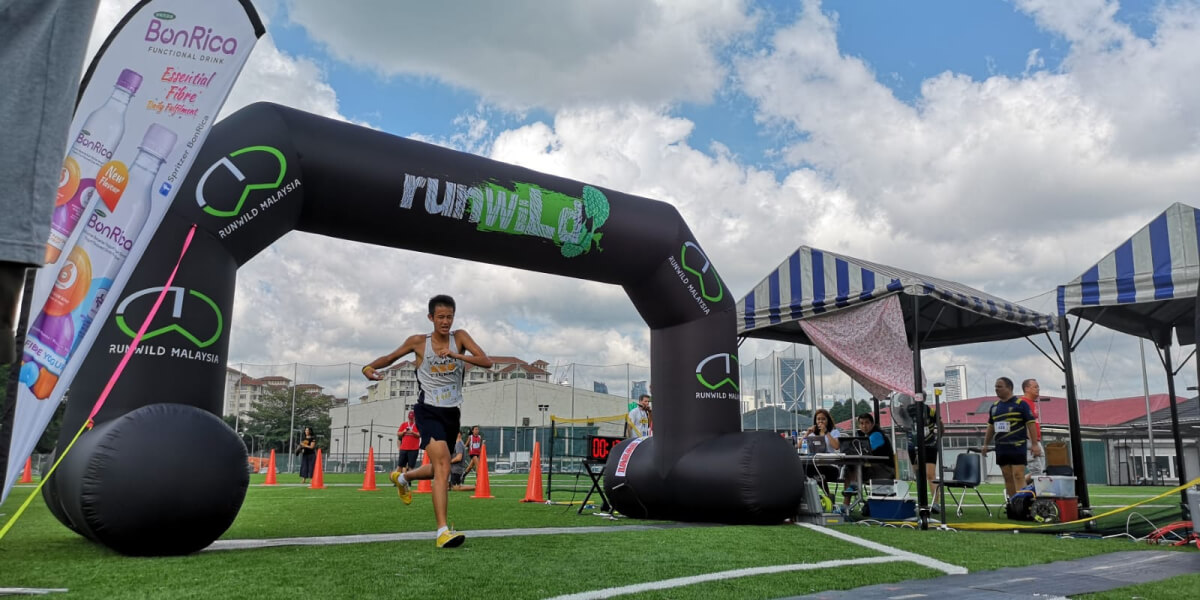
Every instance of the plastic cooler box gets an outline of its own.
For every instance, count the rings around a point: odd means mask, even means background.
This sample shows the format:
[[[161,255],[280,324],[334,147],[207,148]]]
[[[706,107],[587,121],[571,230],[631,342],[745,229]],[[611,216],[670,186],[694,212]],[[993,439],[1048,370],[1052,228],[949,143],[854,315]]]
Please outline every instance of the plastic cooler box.
[[[916,517],[916,501],[909,499],[900,500],[898,499],[868,499],[867,502],[870,514],[870,518],[881,520],[904,520]]]
[[[1056,476],[1043,475],[1034,477],[1034,491],[1038,497],[1075,497],[1075,486],[1076,478],[1073,476]]]

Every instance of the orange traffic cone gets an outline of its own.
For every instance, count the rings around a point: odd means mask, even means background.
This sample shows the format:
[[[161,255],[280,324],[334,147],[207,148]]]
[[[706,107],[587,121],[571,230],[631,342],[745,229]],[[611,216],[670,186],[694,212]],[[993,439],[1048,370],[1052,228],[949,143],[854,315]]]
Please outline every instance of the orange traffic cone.
[[[424,494],[432,492],[432,484],[431,479],[424,479],[419,481],[417,488],[416,493]],[[430,462],[427,452],[423,452],[422,467],[429,464]]]
[[[488,467],[486,449],[486,444],[484,444],[481,449],[477,473],[475,493],[471,498],[495,498],[491,494],[488,473]]]
[[[276,465],[275,450],[271,449],[269,457],[268,468],[264,485],[277,485],[277,476]]]
[[[310,489],[324,489],[322,462],[322,451],[318,447],[316,455],[316,458]]]
[[[535,441],[533,451],[530,471],[527,483],[527,490],[524,498],[519,502],[533,502],[544,503],[542,477],[540,465],[541,465],[540,452],[540,443]]]
[[[359,491],[377,491],[374,467],[374,461],[373,448],[370,448],[368,454],[367,462],[365,470],[363,484]]]
[[[26,484],[24,483],[33,483],[32,474],[32,466],[31,457],[27,457],[27,461],[22,475],[18,483]]]

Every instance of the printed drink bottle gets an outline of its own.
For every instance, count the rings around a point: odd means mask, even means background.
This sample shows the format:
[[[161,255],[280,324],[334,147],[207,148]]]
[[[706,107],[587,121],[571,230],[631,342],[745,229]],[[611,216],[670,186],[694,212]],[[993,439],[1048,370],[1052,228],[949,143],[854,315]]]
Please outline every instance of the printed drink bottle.
[[[34,321],[25,345],[19,380],[40,399],[48,398],[78,343],[84,336],[104,303],[109,290],[146,222],[150,212],[153,184],[159,169],[174,147],[177,138],[174,132],[157,124],[150,124],[128,175],[123,175],[124,164],[114,162],[114,173],[101,176],[97,183],[97,201],[93,203],[83,230],[58,273],[53,289],[43,308]]]

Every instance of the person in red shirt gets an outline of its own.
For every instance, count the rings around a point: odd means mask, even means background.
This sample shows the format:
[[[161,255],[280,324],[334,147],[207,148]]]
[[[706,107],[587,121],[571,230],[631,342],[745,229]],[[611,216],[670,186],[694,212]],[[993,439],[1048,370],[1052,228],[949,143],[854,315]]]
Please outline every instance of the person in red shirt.
[[[464,480],[469,473],[478,468],[483,441],[483,439],[480,434],[480,430],[479,426],[473,426],[466,444],[469,457],[469,463],[466,470],[463,475]]]
[[[418,467],[417,461],[420,449],[420,433],[415,422],[415,415],[414,411],[408,411],[407,422],[398,427],[399,449],[399,457],[397,469],[401,474]]]
[[[1042,475],[1045,471],[1045,457],[1040,425],[1040,421],[1034,431],[1034,435],[1029,439],[1026,475],[1031,476]],[[1040,387],[1036,379],[1029,378],[1022,382],[1023,395],[1021,400],[1028,403],[1036,423],[1039,418],[1037,403],[1040,395]]]

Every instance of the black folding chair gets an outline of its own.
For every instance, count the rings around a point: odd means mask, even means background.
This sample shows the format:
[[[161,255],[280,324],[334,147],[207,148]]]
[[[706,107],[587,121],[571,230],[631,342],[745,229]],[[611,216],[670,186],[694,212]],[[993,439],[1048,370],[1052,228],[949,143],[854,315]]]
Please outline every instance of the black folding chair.
[[[956,499],[952,491],[949,492],[952,498],[956,500],[957,515],[961,517],[963,513],[962,505],[965,498],[967,489],[973,489],[991,518],[992,513],[989,507],[976,487],[982,482],[982,455],[970,450],[958,455],[952,475],[952,480],[938,479],[934,483],[939,486],[939,491],[943,493],[947,490],[957,488],[962,490],[961,495]]]

